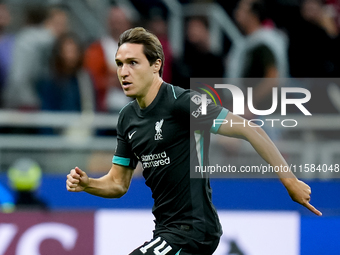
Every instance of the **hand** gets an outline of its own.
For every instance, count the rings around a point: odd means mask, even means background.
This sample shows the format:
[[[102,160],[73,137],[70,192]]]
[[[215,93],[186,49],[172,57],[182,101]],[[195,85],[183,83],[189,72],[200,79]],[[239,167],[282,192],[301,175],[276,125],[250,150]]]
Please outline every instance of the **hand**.
[[[308,185],[301,181],[296,179],[289,179],[294,181],[288,181],[288,178],[284,184],[292,200],[304,206],[311,211],[317,215],[321,217],[322,213],[309,203],[310,199],[311,189]]]
[[[67,190],[73,192],[77,192],[84,191],[84,190],[89,184],[89,179],[86,173],[79,168],[77,167],[76,167],[69,172],[71,173],[67,175],[66,186]]]

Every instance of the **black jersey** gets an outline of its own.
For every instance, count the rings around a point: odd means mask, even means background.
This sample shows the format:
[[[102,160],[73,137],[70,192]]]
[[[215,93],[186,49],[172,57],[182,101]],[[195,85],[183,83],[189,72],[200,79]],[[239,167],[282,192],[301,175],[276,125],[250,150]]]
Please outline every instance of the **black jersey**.
[[[190,178],[190,166],[199,165],[203,159],[207,163],[207,152],[211,127],[215,118],[225,118],[228,112],[225,108],[209,104],[207,116],[198,113],[199,109],[195,111],[189,110],[193,107],[199,108],[196,100],[200,95],[195,92],[163,83],[156,97],[148,107],[141,109],[136,101],[131,102],[121,110],[117,127],[117,149],[112,163],[135,168],[139,160],[142,164],[145,184],[151,188],[154,205],[152,211],[155,217],[155,235],[172,235],[167,239],[176,239],[175,242],[179,244],[185,242],[183,238],[195,240],[197,242],[202,242],[219,238],[222,233],[217,213],[211,201],[211,190],[208,178]],[[190,123],[200,122],[200,127],[206,130],[200,130],[200,136],[198,140],[197,132]],[[218,126],[212,128],[217,132]]]

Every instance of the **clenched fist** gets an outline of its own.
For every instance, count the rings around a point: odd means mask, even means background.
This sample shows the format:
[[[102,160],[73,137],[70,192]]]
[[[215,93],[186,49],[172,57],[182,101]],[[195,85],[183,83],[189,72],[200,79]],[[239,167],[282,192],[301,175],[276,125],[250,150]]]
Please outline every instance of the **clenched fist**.
[[[77,192],[84,191],[84,189],[88,186],[89,182],[89,178],[86,173],[79,168],[77,167],[76,167],[69,172],[71,173],[67,175],[66,186],[67,190],[73,192]]]

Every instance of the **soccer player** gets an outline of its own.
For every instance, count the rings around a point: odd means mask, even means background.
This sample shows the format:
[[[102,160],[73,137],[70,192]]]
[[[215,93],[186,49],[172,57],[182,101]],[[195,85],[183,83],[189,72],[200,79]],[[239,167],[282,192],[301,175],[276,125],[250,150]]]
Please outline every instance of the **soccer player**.
[[[200,94],[163,82],[162,75],[164,56],[161,45],[156,36],[142,28],[134,28],[126,31],[120,36],[116,58],[118,78],[126,96],[136,98],[121,110],[117,126],[117,146],[110,171],[101,178],[89,178],[87,174],[77,167],[71,170],[67,177],[66,185],[68,191],[76,192],[83,191],[98,196],[110,198],[118,198],[124,195],[128,190],[134,170],[139,160],[143,166],[143,174],[147,184],[151,189],[154,200],[153,213],[155,217],[155,229],[153,239],[147,242],[132,252],[131,255],[149,255],[153,254],[172,255],[212,255],[218,245],[222,231],[216,211],[211,201],[211,190],[208,178],[190,178],[190,167],[208,161],[201,151],[196,151],[196,138],[205,138],[190,127],[190,122],[199,123],[206,133],[212,132],[227,136],[242,138],[250,142],[260,156],[273,166],[287,165],[278,150],[261,128],[239,127],[224,125],[212,127],[213,119],[225,118],[229,121],[242,122],[243,118],[233,114],[223,107],[207,104],[207,115],[203,115],[198,111],[190,112],[190,104],[198,109],[197,104]],[[305,206],[317,215],[322,214],[309,203],[311,190],[309,186],[298,180],[291,172],[289,178],[278,173],[281,180],[293,200]],[[203,144],[202,149],[205,153],[209,144]]]

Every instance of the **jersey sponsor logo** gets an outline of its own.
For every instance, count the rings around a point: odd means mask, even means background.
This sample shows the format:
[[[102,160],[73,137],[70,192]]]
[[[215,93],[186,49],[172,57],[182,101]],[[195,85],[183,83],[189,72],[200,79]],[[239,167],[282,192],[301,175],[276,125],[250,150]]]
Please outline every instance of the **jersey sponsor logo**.
[[[143,169],[154,167],[162,166],[165,165],[169,165],[171,161],[169,155],[168,157],[165,151],[156,154],[142,155],[141,158]]]
[[[158,120],[155,124],[155,127],[156,133],[154,137],[155,140],[162,140],[163,138],[161,132],[162,134],[162,129],[161,129],[164,122],[164,119],[163,119],[159,121]]]
[[[196,118],[198,118],[202,113],[202,97],[198,95],[194,95],[191,99],[196,105],[200,105],[196,110],[192,112],[192,116]],[[210,99],[206,99],[206,105],[208,105],[212,103],[212,100]]]
[[[129,139],[132,139],[132,136],[137,132],[135,131],[133,132],[128,134]]]
[[[192,116],[196,118],[200,116],[202,111],[202,106],[199,107],[199,108],[192,112]]]
[[[196,105],[200,105],[201,103],[201,97],[199,95],[195,95],[191,97],[191,99]]]

